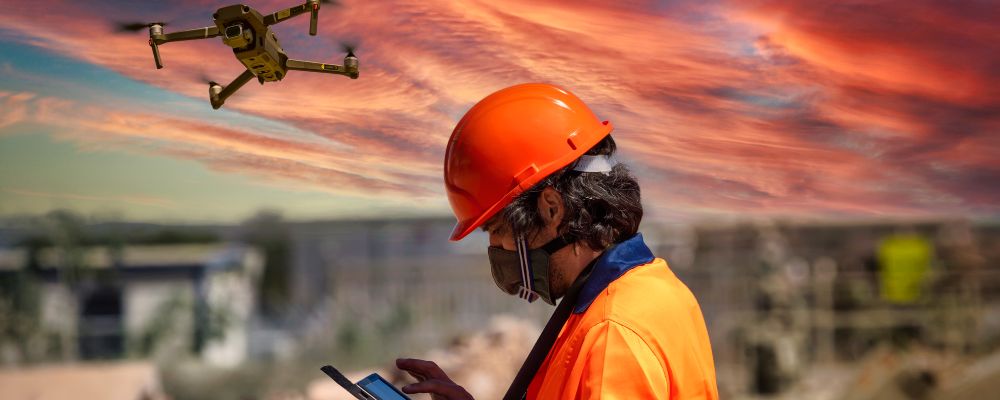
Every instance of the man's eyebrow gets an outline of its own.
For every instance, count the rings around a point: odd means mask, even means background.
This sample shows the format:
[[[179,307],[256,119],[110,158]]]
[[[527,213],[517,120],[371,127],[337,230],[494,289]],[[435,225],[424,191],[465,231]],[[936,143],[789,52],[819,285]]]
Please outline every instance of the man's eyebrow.
[[[497,221],[497,217],[492,217],[494,218],[491,218],[485,222],[483,224],[481,227],[482,231],[486,232],[490,232],[490,229],[495,225]]]

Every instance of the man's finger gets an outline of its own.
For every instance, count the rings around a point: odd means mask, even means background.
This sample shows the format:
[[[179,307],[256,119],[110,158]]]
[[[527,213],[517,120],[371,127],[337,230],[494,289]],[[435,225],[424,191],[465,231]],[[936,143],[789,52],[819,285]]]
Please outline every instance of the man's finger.
[[[409,375],[418,381],[423,381],[429,378],[421,374],[406,370],[405,370]]]
[[[396,365],[398,368],[408,372],[416,378],[423,380],[418,375],[422,376],[426,379],[433,379],[450,380],[441,368],[435,363],[430,361],[415,359],[402,358],[396,360]]]
[[[467,398],[467,393],[455,384],[449,381],[445,381],[437,379],[430,379],[424,381],[408,385],[402,388],[402,392],[409,394],[427,393],[436,394],[451,399],[462,399]]]

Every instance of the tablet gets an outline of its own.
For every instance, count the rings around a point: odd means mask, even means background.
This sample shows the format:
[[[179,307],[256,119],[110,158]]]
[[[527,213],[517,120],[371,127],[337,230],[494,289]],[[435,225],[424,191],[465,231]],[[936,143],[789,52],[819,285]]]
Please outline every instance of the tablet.
[[[336,369],[329,365],[321,367],[321,370],[356,398],[360,400],[412,400],[390,383],[376,373],[374,373],[354,384]]]
[[[357,385],[377,399],[382,400],[397,400],[410,399],[407,396],[375,372],[367,377],[358,382]]]

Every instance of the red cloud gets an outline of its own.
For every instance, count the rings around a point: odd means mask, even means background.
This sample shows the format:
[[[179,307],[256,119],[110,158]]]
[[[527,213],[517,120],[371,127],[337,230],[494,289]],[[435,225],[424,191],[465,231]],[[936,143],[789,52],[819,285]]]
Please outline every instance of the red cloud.
[[[782,47],[794,56],[833,74],[834,78],[881,89],[925,95],[945,100],[979,103],[996,102],[1000,96],[1000,87],[996,70],[1000,43],[996,22],[1000,17],[997,7],[987,2],[944,2],[928,0],[886,2],[882,1],[824,2],[796,0],[733,2],[735,16],[762,27],[769,41]]]
[[[1000,194],[983,183],[1000,179],[997,138],[998,104],[996,10],[939,2],[858,2],[831,4],[789,0],[727,4],[680,3],[663,6],[638,2],[625,3],[429,1],[353,2],[321,12],[320,38],[305,35],[306,19],[277,26],[284,48],[295,58],[338,62],[337,40],[362,38],[360,80],[295,72],[278,84],[248,85],[225,104],[230,109],[278,120],[314,134],[321,146],[213,125],[180,116],[142,115],[105,110],[119,121],[140,119],[157,127],[149,136],[174,143],[165,150],[177,156],[193,157],[227,170],[252,171],[332,191],[347,186],[363,191],[440,193],[440,162],[449,131],[468,106],[498,88],[526,81],[545,81],[565,85],[594,107],[599,116],[616,122],[615,136],[642,178],[648,204],[657,209],[682,209],[697,213],[744,212],[785,214],[850,213],[995,212]],[[18,6],[0,17],[0,22],[36,45],[107,67],[133,78],[203,100],[207,89],[191,78],[203,72],[222,83],[241,72],[226,47],[215,41],[171,43],[160,48],[167,68],[155,71],[144,36],[112,34],[108,19],[72,1],[41,15]],[[174,15],[208,15],[204,5],[177,5]],[[209,21],[186,17],[171,30],[206,25]],[[287,5],[283,0],[255,6],[266,12]]]

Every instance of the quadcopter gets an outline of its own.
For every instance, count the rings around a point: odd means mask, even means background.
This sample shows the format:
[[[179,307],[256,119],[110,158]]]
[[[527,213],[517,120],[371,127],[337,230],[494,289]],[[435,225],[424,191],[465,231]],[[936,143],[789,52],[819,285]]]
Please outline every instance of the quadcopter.
[[[344,46],[347,52],[343,65],[330,64],[292,59],[287,56],[270,27],[276,24],[305,13],[311,13],[309,35],[317,35],[318,14],[321,3],[327,3],[331,0],[307,0],[305,3],[265,15],[246,5],[239,4],[221,7],[212,15],[215,26],[168,33],[164,33],[165,22],[119,24],[122,31],[138,31],[144,28],[149,30],[149,42],[157,70],[163,68],[158,46],[171,42],[213,38],[221,35],[224,43],[232,48],[237,58],[247,69],[228,85],[224,86],[209,80],[209,98],[213,109],[219,109],[230,96],[255,76],[260,83],[281,81],[290,70],[340,74],[357,80],[359,73],[359,63],[352,46]]]

